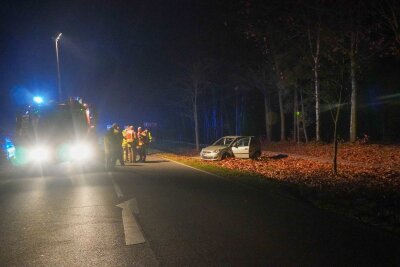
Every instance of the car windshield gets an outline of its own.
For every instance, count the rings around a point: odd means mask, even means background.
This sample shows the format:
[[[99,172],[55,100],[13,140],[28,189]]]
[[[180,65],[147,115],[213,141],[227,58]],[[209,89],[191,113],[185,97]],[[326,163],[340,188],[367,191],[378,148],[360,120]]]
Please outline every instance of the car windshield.
[[[222,138],[213,143],[213,146],[228,146],[237,138],[229,137],[225,137],[223,138]]]

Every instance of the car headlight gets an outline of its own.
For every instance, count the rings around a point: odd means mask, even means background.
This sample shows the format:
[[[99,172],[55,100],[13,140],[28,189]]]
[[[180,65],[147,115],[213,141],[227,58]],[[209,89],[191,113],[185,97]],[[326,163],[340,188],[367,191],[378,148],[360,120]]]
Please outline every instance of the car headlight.
[[[92,153],[93,151],[91,146],[87,144],[83,143],[79,143],[79,144],[72,145],[69,150],[69,155],[71,160],[85,160],[89,159],[92,155]]]
[[[212,152],[216,153],[219,153],[221,150],[222,149],[217,149]]]
[[[37,146],[30,149],[29,148],[28,154],[29,160],[37,162],[41,162],[48,161],[50,158],[50,151],[51,151],[48,147],[42,146]]]

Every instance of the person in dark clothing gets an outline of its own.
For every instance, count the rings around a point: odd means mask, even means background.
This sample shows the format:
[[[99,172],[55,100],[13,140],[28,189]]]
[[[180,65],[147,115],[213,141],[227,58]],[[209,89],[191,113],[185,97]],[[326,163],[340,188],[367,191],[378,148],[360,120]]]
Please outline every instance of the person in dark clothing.
[[[149,146],[150,148],[150,143],[152,143],[153,139],[151,132],[147,129],[144,130],[144,131],[146,135],[146,154],[148,154]]]
[[[138,141],[138,152],[140,159],[139,157],[139,162],[144,162],[146,161],[147,151],[147,146],[148,142],[147,138],[147,134],[145,131],[144,132],[140,126],[138,129],[137,135]]]
[[[116,160],[118,159],[121,165],[124,166],[122,144],[123,137],[118,125],[114,123],[110,129],[109,129],[104,137],[105,160],[105,165],[106,169],[111,170],[115,168]]]
[[[104,142],[105,162],[105,167],[107,170],[111,170],[114,169],[115,165],[114,154],[115,154],[114,150],[113,141],[113,131],[114,133],[113,125],[107,132],[104,137]]]
[[[124,137],[123,136],[122,132],[117,124],[116,127],[114,129],[114,134],[115,156],[115,160],[118,160],[121,166],[125,166],[123,154],[123,149],[122,145]]]

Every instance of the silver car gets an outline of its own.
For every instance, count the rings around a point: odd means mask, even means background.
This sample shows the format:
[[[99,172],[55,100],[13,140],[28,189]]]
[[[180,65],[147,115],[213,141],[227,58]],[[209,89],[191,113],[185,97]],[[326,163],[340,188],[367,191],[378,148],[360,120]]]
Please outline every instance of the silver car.
[[[261,146],[259,140],[253,136],[225,136],[216,141],[212,145],[202,149],[200,155],[201,158],[205,160],[219,160],[224,159],[228,157],[245,158],[258,158],[261,154]]]

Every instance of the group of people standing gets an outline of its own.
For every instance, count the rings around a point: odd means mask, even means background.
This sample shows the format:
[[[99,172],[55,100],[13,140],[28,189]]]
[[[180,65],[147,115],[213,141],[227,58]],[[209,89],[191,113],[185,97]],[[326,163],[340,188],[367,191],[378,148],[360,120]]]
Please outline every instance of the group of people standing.
[[[126,126],[124,130],[121,131],[119,125],[114,123],[107,132],[104,137],[105,159],[105,165],[107,169],[114,169],[117,159],[121,166],[125,166],[125,162],[133,163],[137,162],[137,155],[139,155],[139,159],[138,162],[146,162],[147,149],[152,140],[151,132],[146,129],[143,130],[142,127],[138,127],[137,132],[135,132],[134,126]]]

